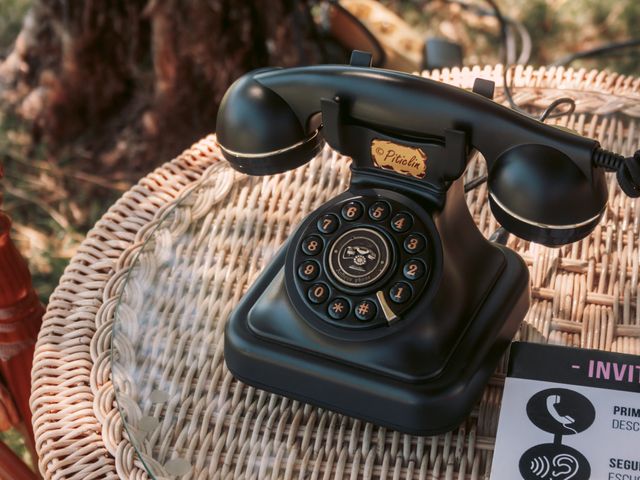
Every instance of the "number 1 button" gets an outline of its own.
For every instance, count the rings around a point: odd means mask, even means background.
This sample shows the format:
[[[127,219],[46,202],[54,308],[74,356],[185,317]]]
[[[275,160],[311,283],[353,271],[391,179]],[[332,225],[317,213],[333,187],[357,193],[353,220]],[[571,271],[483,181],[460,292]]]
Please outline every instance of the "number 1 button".
[[[404,303],[410,298],[411,294],[411,290],[408,284],[402,282],[398,282],[392,286],[389,292],[389,296],[393,302],[398,303]]]

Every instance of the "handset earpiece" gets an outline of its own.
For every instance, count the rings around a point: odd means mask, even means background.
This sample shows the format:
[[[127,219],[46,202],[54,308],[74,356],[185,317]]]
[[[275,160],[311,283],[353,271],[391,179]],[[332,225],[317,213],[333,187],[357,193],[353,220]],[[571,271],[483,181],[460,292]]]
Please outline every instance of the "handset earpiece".
[[[286,101],[277,94],[257,81],[255,75],[272,69],[261,69],[247,74],[236,81],[227,91],[222,100],[217,118],[217,140],[224,156],[236,170],[252,175],[266,175],[280,173],[300,166],[312,159],[322,148],[323,142],[319,126],[312,123],[303,125]]]
[[[577,241],[588,235],[598,223],[605,209],[607,201],[607,187],[602,170],[594,169],[586,174],[570,157],[552,146],[535,144],[525,144],[510,149],[502,154],[490,165],[488,175],[489,201],[492,212],[503,227],[520,238],[550,246],[557,246]]]

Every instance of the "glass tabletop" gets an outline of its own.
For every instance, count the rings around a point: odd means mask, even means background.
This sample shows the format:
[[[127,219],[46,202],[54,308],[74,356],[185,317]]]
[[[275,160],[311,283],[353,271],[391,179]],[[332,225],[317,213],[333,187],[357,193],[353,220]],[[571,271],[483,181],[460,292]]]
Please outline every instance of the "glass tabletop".
[[[190,424],[187,418],[203,414],[213,419],[221,413],[220,395],[210,386],[221,382],[221,331],[230,306],[239,293],[230,289],[234,275],[233,258],[241,255],[252,260],[254,269],[274,253],[266,249],[247,252],[247,244],[239,238],[232,222],[238,220],[228,209],[238,197],[256,187],[257,180],[237,173],[222,161],[208,170],[201,181],[188,187],[175,202],[169,203],[146,228],[140,243],[130,251],[115,313],[112,337],[112,375],[118,407],[129,439],[148,473],[154,478],[180,478],[194,471],[193,457],[184,453],[194,438],[204,432],[180,429]]]
[[[223,328],[232,309],[263,267],[268,263],[299,219],[331,195],[345,189],[349,176],[342,166],[332,169],[307,169],[307,174],[325,176],[314,180],[293,172],[269,177],[251,177],[236,172],[222,161],[207,170],[200,181],[188,187],[177,200],[158,213],[155,221],[147,226],[137,246],[128,252],[112,334],[112,375],[118,407],[128,436],[147,472],[154,478],[210,477],[219,468],[220,454],[230,464],[228,445],[234,438],[250,445],[252,440],[236,430],[246,425],[251,413],[238,398],[259,400],[272,397],[235,382],[223,363]],[[311,180],[325,187],[315,193],[289,189],[287,184]],[[264,453],[272,447],[255,442],[253,450]],[[254,459],[254,467],[259,467],[262,461]],[[344,174],[341,180],[335,174],[340,171]],[[273,460],[268,452],[262,458]],[[266,462],[261,468],[271,469]]]
[[[363,471],[378,477],[398,455],[406,459],[398,466],[409,479],[413,459],[423,459],[429,468],[436,469],[456,437],[458,454],[468,448],[464,462],[473,461],[477,472],[489,471],[495,421],[478,421],[477,412],[455,432],[436,440],[403,435],[246,386],[234,379],[224,364],[223,345],[225,323],[239,300],[300,221],[315,209],[347,188],[350,176],[348,161],[327,149],[318,158],[301,168],[277,176],[253,177],[235,172],[226,162],[218,162],[143,228],[134,247],[127,251],[120,263],[119,301],[115,310],[112,337],[112,378],[124,429],[142,465],[152,478],[307,478],[311,476],[339,478]],[[483,412],[487,419],[495,419],[496,401],[500,386],[490,386]],[[469,469],[458,460],[455,469]]]

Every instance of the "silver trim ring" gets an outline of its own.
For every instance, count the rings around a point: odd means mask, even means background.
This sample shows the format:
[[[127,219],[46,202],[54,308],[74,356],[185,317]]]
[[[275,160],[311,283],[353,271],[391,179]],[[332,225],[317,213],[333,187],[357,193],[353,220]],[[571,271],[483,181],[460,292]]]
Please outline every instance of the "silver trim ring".
[[[225,147],[219,142],[217,143],[223,152],[237,157],[248,158],[262,158],[271,156],[287,152],[296,148],[315,139],[319,135],[319,128],[312,133],[312,135],[301,141],[287,147],[280,149],[268,152],[256,153],[243,153],[231,150]]]
[[[548,229],[567,230],[584,226],[592,222],[597,219],[601,216],[602,212],[587,220],[583,221],[579,223],[563,225],[559,225],[547,224],[536,222],[525,218],[517,214],[509,209],[496,198],[493,193],[489,193],[492,200],[503,210],[509,215],[515,218],[520,221],[536,227]]]
[[[343,285],[353,288],[364,288],[373,284],[387,273],[392,263],[390,245],[384,235],[374,228],[365,226],[353,228],[344,232],[337,238],[331,242],[326,254],[326,260],[334,280]],[[374,235],[384,249],[380,249],[379,254],[380,258],[369,275],[384,262],[382,269],[372,278],[361,283],[351,281],[342,277],[349,277],[353,279],[358,279],[363,277],[361,276],[350,275],[342,265],[338,257],[338,267],[344,272],[340,275],[336,268],[332,259],[332,253],[341,240],[347,237],[346,245],[353,239],[357,237],[358,232]],[[343,250],[336,250],[337,255],[339,256]],[[370,242],[375,243],[373,240],[365,236]],[[380,248],[380,245],[375,244],[376,248]]]

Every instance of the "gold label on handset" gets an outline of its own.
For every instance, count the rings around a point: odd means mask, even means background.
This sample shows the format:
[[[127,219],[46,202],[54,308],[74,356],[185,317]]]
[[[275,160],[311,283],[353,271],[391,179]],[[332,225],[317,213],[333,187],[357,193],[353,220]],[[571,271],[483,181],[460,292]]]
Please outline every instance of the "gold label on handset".
[[[427,157],[424,151],[420,148],[405,146],[386,140],[374,139],[371,144],[371,157],[375,165],[380,168],[392,170],[398,173],[412,176],[418,178],[423,178],[426,173],[426,165]]]

